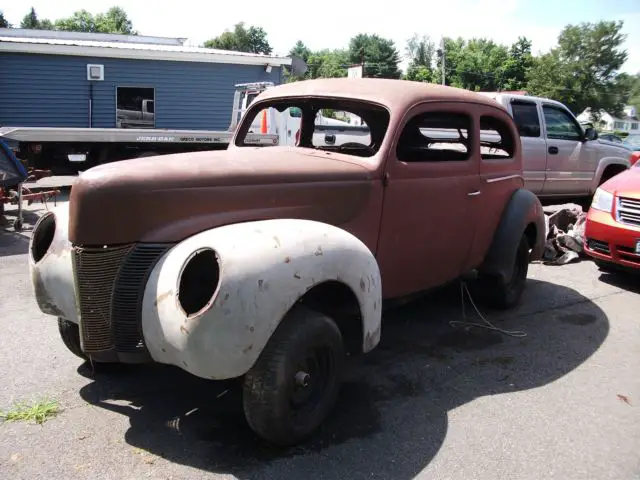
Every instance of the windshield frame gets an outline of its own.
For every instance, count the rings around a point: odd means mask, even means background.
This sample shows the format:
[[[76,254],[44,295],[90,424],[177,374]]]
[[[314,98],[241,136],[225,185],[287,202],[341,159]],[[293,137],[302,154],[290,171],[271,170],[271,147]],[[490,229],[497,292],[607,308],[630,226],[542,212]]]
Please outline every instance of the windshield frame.
[[[303,112],[300,121],[300,140],[291,147],[300,148],[307,148],[319,151],[326,151],[350,154],[339,147],[312,146],[311,139],[314,129],[312,128],[311,136],[307,136],[309,128],[309,117],[314,122],[318,112],[324,109],[330,109],[349,112],[362,118],[371,135],[372,155],[354,155],[363,158],[372,158],[379,155],[386,140],[390,133],[392,118],[392,113],[388,106],[374,101],[342,97],[318,95],[310,95],[299,96],[292,96],[274,97],[263,100],[254,101],[247,109],[237,129],[232,142],[235,147],[255,147],[255,143],[244,143],[248,132],[257,115],[264,109],[273,108],[280,112],[292,107],[297,107]],[[316,128],[326,126],[313,124]]]

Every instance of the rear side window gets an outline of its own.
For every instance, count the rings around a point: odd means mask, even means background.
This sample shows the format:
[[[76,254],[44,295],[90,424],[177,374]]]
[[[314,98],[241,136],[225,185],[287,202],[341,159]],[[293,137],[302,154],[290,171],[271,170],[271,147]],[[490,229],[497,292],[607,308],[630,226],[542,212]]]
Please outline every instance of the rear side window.
[[[541,133],[540,122],[536,104],[529,102],[520,102],[516,101],[511,104],[514,120],[522,137],[540,137]]]
[[[483,160],[502,159],[509,159],[513,157],[515,149],[515,140],[509,128],[505,122],[493,116],[482,116],[480,119],[480,143],[481,157]]]
[[[439,111],[441,112],[429,112],[417,115],[410,120],[403,130],[399,139],[396,153],[399,160],[405,162],[428,162],[461,161],[468,160],[470,156],[470,143],[469,133],[472,125],[470,117],[465,114]]]

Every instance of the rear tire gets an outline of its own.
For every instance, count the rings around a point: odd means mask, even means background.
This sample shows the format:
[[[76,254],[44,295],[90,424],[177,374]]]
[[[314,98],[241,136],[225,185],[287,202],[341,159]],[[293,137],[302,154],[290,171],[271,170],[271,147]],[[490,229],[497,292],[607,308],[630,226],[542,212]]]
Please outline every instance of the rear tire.
[[[341,331],[331,318],[302,306],[296,306],[286,317],[271,338],[255,364],[245,376],[243,390],[243,406],[248,425],[260,436],[270,442],[280,446],[291,446],[311,436],[329,414],[337,399],[345,352]]]
[[[520,240],[515,258],[511,277],[503,281],[494,277],[482,279],[483,286],[486,293],[486,301],[491,307],[502,310],[512,309],[519,304],[526,285],[529,263],[529,244],[526,235],[523,235]]]

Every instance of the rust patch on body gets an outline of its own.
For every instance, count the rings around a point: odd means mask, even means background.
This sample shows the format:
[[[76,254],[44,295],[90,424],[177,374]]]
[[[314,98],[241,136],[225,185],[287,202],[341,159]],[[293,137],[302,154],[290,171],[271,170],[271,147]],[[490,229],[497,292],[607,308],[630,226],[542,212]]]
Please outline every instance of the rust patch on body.
[[[173,294],[173,292],[174,291],[170,290],[163,293],[158,296],[155,302],[155,306],[158,306],[160,303]]]
[[[294,278],[298,279],[302,279],[301,278],[300,274],[296,272],[293,276],[294,276]]]
[[[189,333],[189,331],[182,325],[180,325],[180,329],[181,333],[185,334],[186,335],[190,334]]]
[[[288,255],[286,258],[285,256],[284,263],[288,263],[287,264],[291,262],[291,259]]]

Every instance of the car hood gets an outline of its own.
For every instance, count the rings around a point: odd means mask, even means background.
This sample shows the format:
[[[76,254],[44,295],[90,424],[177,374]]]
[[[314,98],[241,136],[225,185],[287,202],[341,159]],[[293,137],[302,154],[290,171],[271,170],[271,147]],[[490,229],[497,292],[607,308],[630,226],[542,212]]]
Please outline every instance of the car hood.
[[[606,181],[602,186],[602,188],[618,196],[640,199],[640,167],[634,166]]]
[[[176,242],[202,230],[229,223],[272,218],[305,218],[337,224],[348,222],[365,206],[372,184],[373,172],[345,155],[290,147],[243,147],[220,151],[195,152],[142,158],[105,164],[85,171],[74,183],[70,198],[69,238],[76,245],[106,245],[139,242]]]

